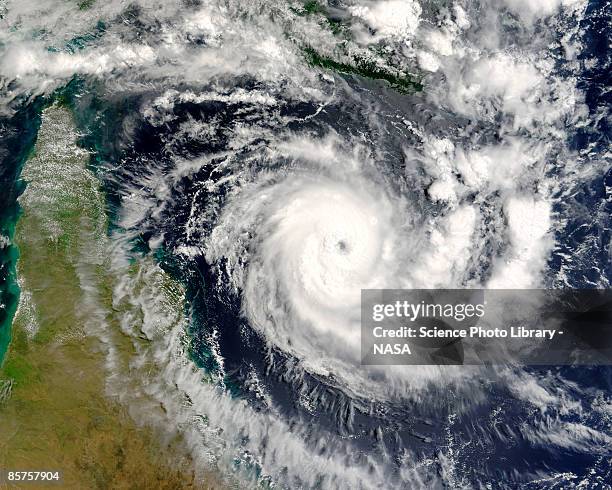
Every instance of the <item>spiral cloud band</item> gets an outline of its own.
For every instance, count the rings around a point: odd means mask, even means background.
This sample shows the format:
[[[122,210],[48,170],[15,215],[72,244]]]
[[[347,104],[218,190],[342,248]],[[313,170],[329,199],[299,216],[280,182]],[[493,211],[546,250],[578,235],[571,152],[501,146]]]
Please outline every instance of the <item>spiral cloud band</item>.
[[[225,267],[240,298],[243,314],[251,326],[263,336],[270,345],[297,359],[308,372],[326,376],[333,372],[334,383],[351,392],[363,395],[398,396],[397,390],[404,392],[410,382],[413,388],[419,385],[418,379],[445,382],[455,377],[440,378],[441,368],[416,368],[410,373],[400,368],[380,370],[360,366],[360,290],[392,287],[401,288],[428,285],[435,275],[435,268],[430,270],[429,262],[435,262],[438,251],[419,246],[428,239],[415,223],[422,219],[413,202],[395,193],[392,186],[376,177],[371,163],[362,155],[352,159],[339,142],[330,143],[335,152],[332,163],[324,161],[319,151],[306,158],[288,144],[295,168],[280,175],[260,174],[255,181],[236,187],[229,195],[219,219],[208,240],[207,261]],[[440,221],[433,228],[433,239],[445,246],[446,259],[455,265],[454,274],[464,274],[468,263],[464,258],[464,248],[456,245],[457,238],[470,239],[474,218],[473,210],[466,208]],[[382,386],[374,380],[381,376],[393,379],[392,386]]]

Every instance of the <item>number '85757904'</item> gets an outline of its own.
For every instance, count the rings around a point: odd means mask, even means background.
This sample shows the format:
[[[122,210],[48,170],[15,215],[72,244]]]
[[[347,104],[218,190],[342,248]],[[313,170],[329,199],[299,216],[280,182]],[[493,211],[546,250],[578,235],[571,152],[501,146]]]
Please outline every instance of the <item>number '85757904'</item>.
[[[13,470],[0,470],[0,483],[59,483],[61,480],[61,472],[52,470],[50,471],[39,471],[27,470],[23,471]]]

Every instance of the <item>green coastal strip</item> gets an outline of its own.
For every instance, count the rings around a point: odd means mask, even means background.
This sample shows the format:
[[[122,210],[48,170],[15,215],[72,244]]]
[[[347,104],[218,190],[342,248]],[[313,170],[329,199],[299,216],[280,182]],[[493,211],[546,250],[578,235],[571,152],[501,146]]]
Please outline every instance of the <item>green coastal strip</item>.
[[[372,61],[361,58],[356,58],[353,64],[338,62],[331,58],[320,55],[313,49],[307,46],[303,51],[309,64],[315,66],[345,74],[355,75],[370,79],[384,81],[388,82],[391,87],[402,93],[411,93],[418,92],[423,90],[423,85],[411,76],[403,75],[395,75],[379,67]]]
[[[113,298],[117,278],[111,271],[105,197],[96,178],[88,168],[90,153],[77,145],[78,136],[72,113],[65,107],[55,104],[44,110],[36,145],[20,174],[28,185],[18,200],[23,210],[14,231],[14,243],[19,249],[16,277],[21,291],[19,306],[13,320],[12,338],[0,371],[0,468],[39,469],[61,471],[63,480],[58,488],[106,489],[111,488],[183,488],[222,489],[225,485],[214,476],[196,478],[190,456],[180,435],[162,440],[153,425],[147,425],[145,414],[153,418],[163,415],[163,407],[148,404],[137,425],[126,405],[107,395],[109,373],[101,334],[113,345],[115,361],[126,376],[130,376],[135,353],[133,341],[122,333],[122,325],[130,325],[137,333],[141,327],[142,312],[130,311],[127,304],[114,305]],[[148,287],[139,280],[143,264],[138,262],[122,275],[130,278],[136,291]],[[181,314],[181,295],[168,308]],[[134,382],[143,382],[146,376],[142,373]],[[121,323],[124,314],[129,316],[129,322]],[[156,294],[156,301],[163,299],[163,295]],[[142,367],[150,373],[152,365]],[[148,340],[142,339],[144,350]]]
[[[370,47],[371,56],[367,55],[348,56],[344,54],[344,58],[349,58],[349,62],[343,62],[331,57],[320,54],[311,46],[303,46],[301,50],[306,60],[310,65],[346,75],[354,75],[368,79],[387,82],[391,88],[403,94],[409,94],[422,91],[424,86],[414,75],[404,73],[395,67],[377,63],[375,59],[381,57],[375,46]],[[319,25],[326,26],[336,36],[341,36],[346,42],[350,37],[350,27],[342,21],[331,16],[324,5],[315,0],[305,2],[301,8],[290,9],[299,17],[318,17],[320,20]],[[336,48],[342,50],[342,43],[338,43]]]
[[[29,157],[33,149],[41,122],[40,114],[46,102],[41,98],[37,98],[29,104],[25,105],[8,119],[0,120],[1,137],[0,150],[3,154],[2,168],[0,168],[0,320],[0,367],[11,339],[11,326],[19,300],[19,289],[15,270],[19,254],[14,242],[16,224],[20,216],[20,209],[17,203],[17,198],[23,190],[23,182],[18,177],[25,162]]]
[[[301,9],[291,8],[294,13],[300,17],[316,16],[319,15],[323,19],[322,23],[325,23],[335,36],[341,34],[346,27],[341,21],[333,18],[329,15],[326,8],[317,1],[307,1]]]

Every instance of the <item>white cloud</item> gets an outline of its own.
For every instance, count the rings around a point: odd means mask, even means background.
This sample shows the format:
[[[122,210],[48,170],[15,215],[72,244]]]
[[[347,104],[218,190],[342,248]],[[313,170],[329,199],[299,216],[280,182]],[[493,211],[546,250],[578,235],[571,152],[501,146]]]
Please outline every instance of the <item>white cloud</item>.
[[[414,282],[412,287],[427,288],[454,287],[461,286],[471,255],[473,244],[473,238],[478,217],[478,213],[473,206],[464,205],[447,215],[434,226],[430,233],[428,241],[421,244],[422,253],[416,258],[416,266],[411,273]]]
[[[511,196],[504,205],[504,214],[508,223],[508,236],[510,244],[510,249],[503,258],[498,259],[487,287],[494,289],[505,288],[511,289],[534,288],[540,287],[541,272],[546,265],[546,261],[552,246],[552,240],[548,236],[551,226],[551,207],[550,203],[530,197]]]
[[[510,10],[525,21],[533,22],[538,19],[550,16],[561,9],[563,7],[574,6],[582,2],[582,0],[503,0],[503,2],[508,8]]]
[[[440,66],[440,62],[436,55],[432,53],[426,51],[420,50],[417,54],[418,63],[420,68],[426,71],[432,72],[436,72]]]
[[[360,5],[350,7],[349,10],[352,15],[363,20],[368,26],[376,31],[376,37],[383,38],[387,38],[404,39],[413,36],[419,25],[422,8],[416,1],[410,0],[387,0],[376,2],[364,2]]]

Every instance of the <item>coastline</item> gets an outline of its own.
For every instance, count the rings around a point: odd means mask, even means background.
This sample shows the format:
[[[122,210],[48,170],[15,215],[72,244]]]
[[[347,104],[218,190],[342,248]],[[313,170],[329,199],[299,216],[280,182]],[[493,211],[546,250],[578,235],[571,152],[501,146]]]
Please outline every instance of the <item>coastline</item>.
[[[28,185],[18,198],[22,213],[15,227],[13,247],[19,248],[15,279],[21,288],[19,304],[14,317],[11,340],[0,373],[3,397],[0,404],[0,424],[5,430],[0,446],[0,468],[43,469],[62,471],[62,485],[69,488],[126,488],[135,485],[139,488],[224,488],[216,474],[196,474],[192,458],[180,433],[169,438],[109,388],[107,364],[108,352],[101,336],[105,325],[113,339],[114,357],[129,362],[131,344],[123,339],[114,314],[112,296],[113,278],[108,272],[107,222],[104,196],[97,180],[87,167],[90,154],[77,146],[77,134],[73,116],[67,108],[55,103],[43,111],[38,140],[21,172]]]
[[[20,177],[21,170],[34,149],[41,122],[41,112],[49,102],[40,97],[28,104],[24,105],[12,116],[4,115],[0,117],[0,158],[2,162],[0,169],[0,224],[0,367],[2,366],[11,337],[11,327],[19,302],[20,293],[17,278],[16,268],[19,255],[18,247],[14,243],[15,230],[21,214],[21,209],[16,200],[26,187]]]

